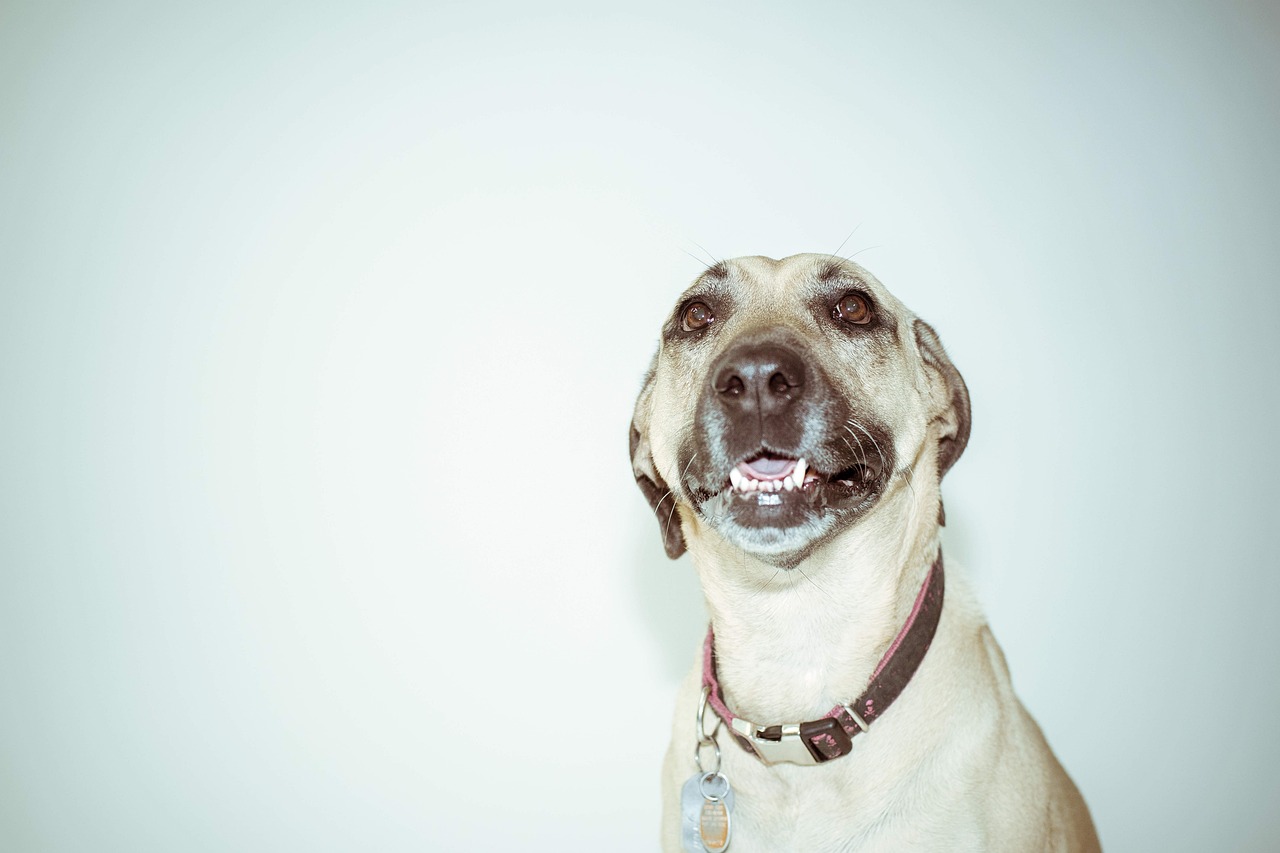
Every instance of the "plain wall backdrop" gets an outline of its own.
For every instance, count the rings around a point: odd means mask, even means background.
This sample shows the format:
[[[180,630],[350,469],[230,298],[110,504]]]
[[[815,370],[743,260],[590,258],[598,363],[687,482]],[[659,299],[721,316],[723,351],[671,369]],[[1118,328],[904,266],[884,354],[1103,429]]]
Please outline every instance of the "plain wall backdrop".
[[[973,442],[945,483],[947,548],[974,577],[1021,696],[1090,804],[1105,847],[1122,852],[1280,849],[1279,580],[1275,550],[1280,289],[1280,8],[1268,2],[874,4],[316,3],[3,3],[0,29],[0,849],[22,851],[654,850],[673,692],[704,630],[701,596],[688,560],[668,562],[624,452],[631,407],[665,312],[707,257],[833,250],[844,247],[938,330],[973,393]]]

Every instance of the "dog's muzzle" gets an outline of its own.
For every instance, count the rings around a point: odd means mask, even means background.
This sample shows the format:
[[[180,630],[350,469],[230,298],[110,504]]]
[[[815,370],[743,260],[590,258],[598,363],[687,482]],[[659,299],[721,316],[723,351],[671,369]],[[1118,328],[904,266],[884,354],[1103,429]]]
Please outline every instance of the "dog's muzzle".
[[[865,415],[859,419],[804,345],[780,332],[734,342],[712,364],[698,401],[691,444],[687,446],[686,486],[696,508],[727,536],[755,553],[793,553],[833,529],[838,516],[850,519],[873,503],[892,468],[892,442],[888,433]]]

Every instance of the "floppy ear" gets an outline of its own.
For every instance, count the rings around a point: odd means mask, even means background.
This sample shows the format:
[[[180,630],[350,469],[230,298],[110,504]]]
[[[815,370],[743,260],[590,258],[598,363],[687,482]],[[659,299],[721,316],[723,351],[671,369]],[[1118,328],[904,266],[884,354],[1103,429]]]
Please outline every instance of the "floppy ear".
[[[652,458],[648,435],[648,402],[651,394],[656,363],[656,356],[644,380],[643,387],[636,404],[630,429],[630,454],[635,480],[657,517],[666,553],[673,560],[681,556],[686,549],[680,518],[676,510],[676,496],[658,473]]]
[[[931,381],[939,381],[949,402],[948,408],[938,417],[944,423],[939,442],[938,463],[939,480],[960,457],[967,443],[970,433],[971,415],[969,394],[963,379],[948,357],[935,331],[923,320],[917,319],[914,323],[915,338]]]

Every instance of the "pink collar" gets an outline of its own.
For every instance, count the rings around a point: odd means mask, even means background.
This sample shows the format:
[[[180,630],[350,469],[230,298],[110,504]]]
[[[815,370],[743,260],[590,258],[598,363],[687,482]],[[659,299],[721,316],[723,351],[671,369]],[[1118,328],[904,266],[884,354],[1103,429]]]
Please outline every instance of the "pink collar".
[[[869,685],[861,696],[847,704],[837,705],[819,720],[796,724],[759,726],[734,715],[726,705],[716,675],[713,632],[709,629],[704,646],[703,681],[710,705],[729,728],[739,745],[768,764],[786,762],[809,765],[819,764],[849,754],[852,737],[869,729],[870,724],[880,717],[905,688],[922,661],[933,639],[941,615],[944,593],[943,559],[940,551],[919,592],[910,615],[873,672]]]

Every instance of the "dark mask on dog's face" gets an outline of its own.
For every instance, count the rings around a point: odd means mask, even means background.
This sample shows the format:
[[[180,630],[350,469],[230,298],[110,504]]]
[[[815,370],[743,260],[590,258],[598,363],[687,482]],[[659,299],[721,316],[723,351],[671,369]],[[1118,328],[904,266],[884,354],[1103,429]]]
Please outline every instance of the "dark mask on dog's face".
[[[675,559],[686,549],[678,503],[726,541],[772,564],[792,568],[822,543],[868,516],[900,477],[920,477],[923,464],[939,479],[961,454],[970,431],[967,388],[930,327],[909,312],[874,277],[856,264],[818,254],[783,259],[743,258],[721,263],[703,273],[681,297],[662,329],[661,343],[638,399],[631,428],[631,457],[636,480],[656,513],[668,555]]]

